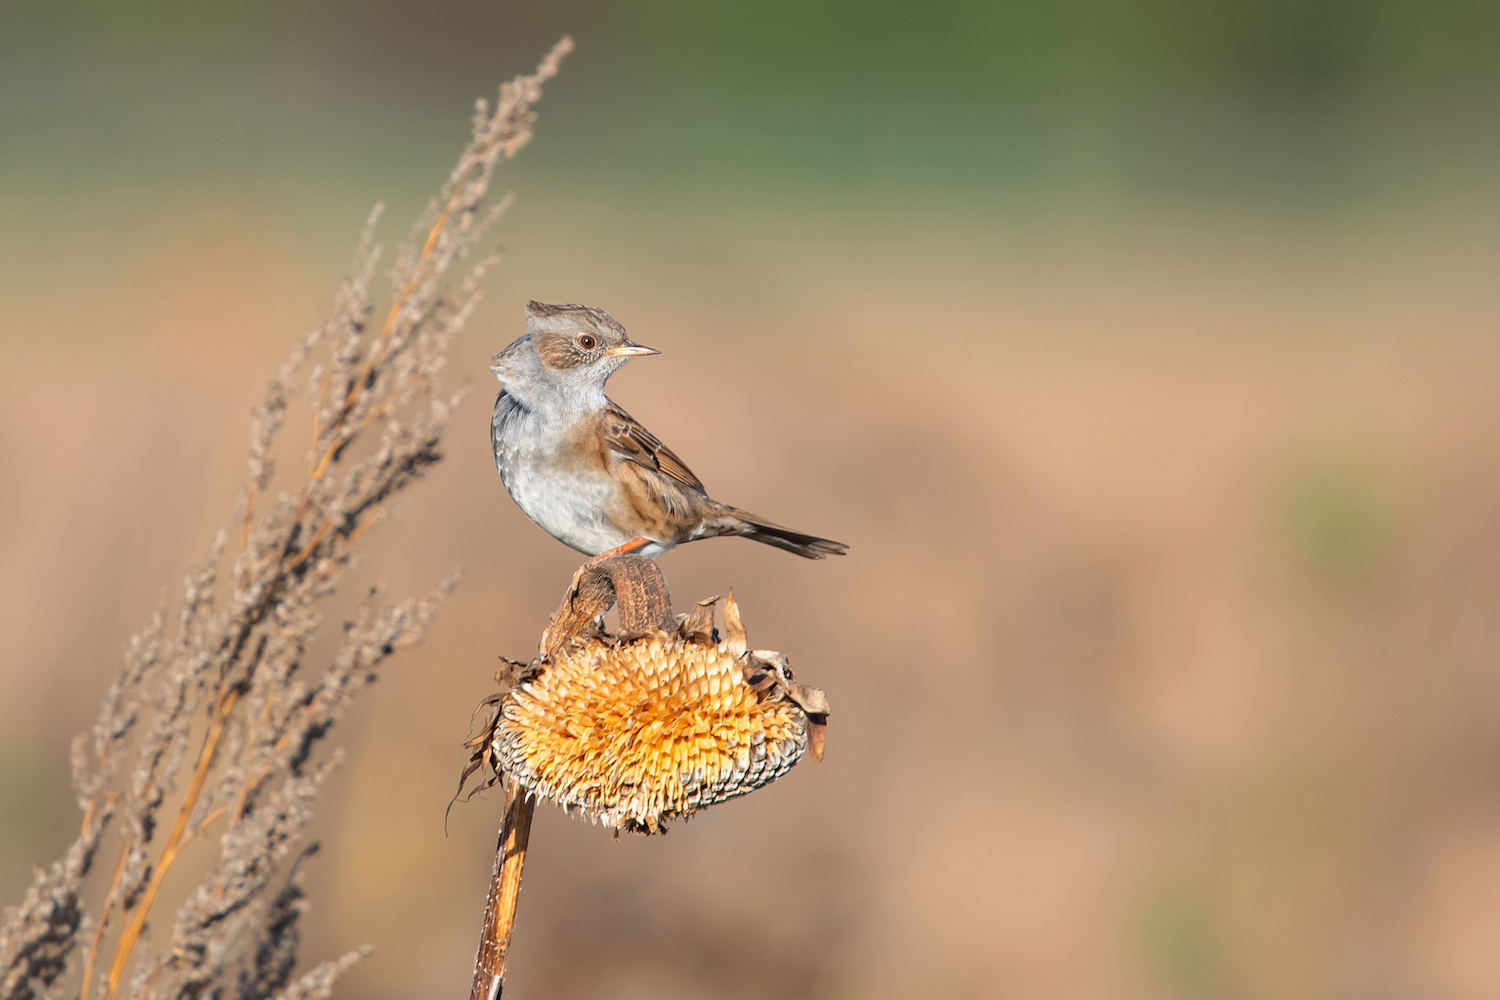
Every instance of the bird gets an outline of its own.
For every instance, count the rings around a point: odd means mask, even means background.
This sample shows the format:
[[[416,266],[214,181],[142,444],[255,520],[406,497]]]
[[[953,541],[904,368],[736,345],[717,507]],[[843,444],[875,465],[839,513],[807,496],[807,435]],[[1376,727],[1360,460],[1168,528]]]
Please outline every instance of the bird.
[[[559,541],[597,560],[632,552],[650,559],[685,542],[720,536],[746,537],[810,559],[846,553],[846,544],[796,531],[709,497],[703,483],[674,452],[604,393],[606,381],[630,358],[661,353],[631,341],[622,325],[602,309],[576,304],[545,304],[532,300],[526,307],[527,331],[492,358],[491,370],[502,384],[492,415],[491,437],[495,460],[505,489],[526,515]]]

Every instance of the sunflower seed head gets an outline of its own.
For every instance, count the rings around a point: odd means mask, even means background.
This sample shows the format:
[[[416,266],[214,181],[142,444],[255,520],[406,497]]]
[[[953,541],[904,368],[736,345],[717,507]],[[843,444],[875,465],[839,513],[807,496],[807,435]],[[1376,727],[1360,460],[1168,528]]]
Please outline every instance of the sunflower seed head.
[[[661,832],[666,822],[762,787],[789,771],[809,747],[810,730],[816,730],[818,759],[828,706],[820,691],[791,683],[785,655],[767,650],[747,652],[744,627],[731,594],[725,601],[726,642],[705,643],[705,630],[712,630],[712,603],[706,602],[684,619],[675,634],[660,632],[616,642],[597,636],[553,656],[538,674],[507,692],[495,720],[490,743],[490,761],[496,770],[511,774],[532,793],[604,826],[647,834]]]

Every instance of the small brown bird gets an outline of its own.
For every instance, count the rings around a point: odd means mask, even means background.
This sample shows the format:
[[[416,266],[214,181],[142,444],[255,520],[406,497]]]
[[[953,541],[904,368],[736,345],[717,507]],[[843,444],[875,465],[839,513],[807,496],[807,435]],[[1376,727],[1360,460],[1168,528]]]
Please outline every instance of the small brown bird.
[[[509,494],[531,519],[563,543],[594,557],[636,551],[650,558],[687,541],[730,534],[746,537],[813,559],[846,552],[847,545],[789,529],[710,498],[701,482],[673,452],[603,393],[606,382],[630,357],[660,353],[629,341],[623,326],[600,309],[575,304],[548,305],[532,301],[527,306],[528,332],[492,358],[492,368],[502,385],[492,417],[492,444],[500,475]]]

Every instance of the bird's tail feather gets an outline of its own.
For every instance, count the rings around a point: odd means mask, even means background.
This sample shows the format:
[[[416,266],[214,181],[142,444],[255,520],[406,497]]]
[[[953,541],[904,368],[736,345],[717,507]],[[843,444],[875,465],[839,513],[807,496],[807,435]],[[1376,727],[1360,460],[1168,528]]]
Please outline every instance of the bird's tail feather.
[[[740,535],[810,559],[821,559],[828,555],[844,555],[849,547],[843,543],[792,530],[740,509],[726,506],[721,523],[726,530],[722,533]]]

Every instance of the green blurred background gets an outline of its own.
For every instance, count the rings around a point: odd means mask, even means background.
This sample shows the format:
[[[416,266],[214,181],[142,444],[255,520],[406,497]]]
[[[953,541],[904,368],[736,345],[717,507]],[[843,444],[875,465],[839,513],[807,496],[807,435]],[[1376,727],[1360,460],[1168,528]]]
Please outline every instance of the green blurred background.
[[[246,414],[287,347],[322,318],[367,210],[386,199],[386,241],[401,237],[461,148],[472,104],[569,32],[580,45],[543,99],[536,140],[499,177],[520,199],[499,230],[508,257],[453,358],[451,380],[474,385],[441,465],[347,589],[381,579],[398,595],[424,590],[458,564],[467,576],[427,644],[402,659],[335,735],[352,753],[319,813],[307,959],[370,942],[377,950],[340,988],[344,996],[456,995],[467,987],[498,808],[493,800],[460,808],[441,832],[471,706],[488,691],[496,653],[525,654],[577,560],[513,509],[488,457],[489,355],[520,333],[526,298],[599,304],[663,354],[617,375],[611,394],[677,449],[719,497],[853,545],[849,559],[814,565],[735,540],[692,545],[662,558],[679,604],[736,586],[754,642],[785,650],[834,705],[828,760],[654,840],[625,839],[540,812],[512,966],[515,995],[567,997],[888,997],[1479,998],[1500,993],[1500,670],[1500,6],[1466,0],[1007,3],[9,3],[0,8],[0,896],[13,901],[74,830],[66,741],[89,723],[121,647],[227,517],[241,476]]]

